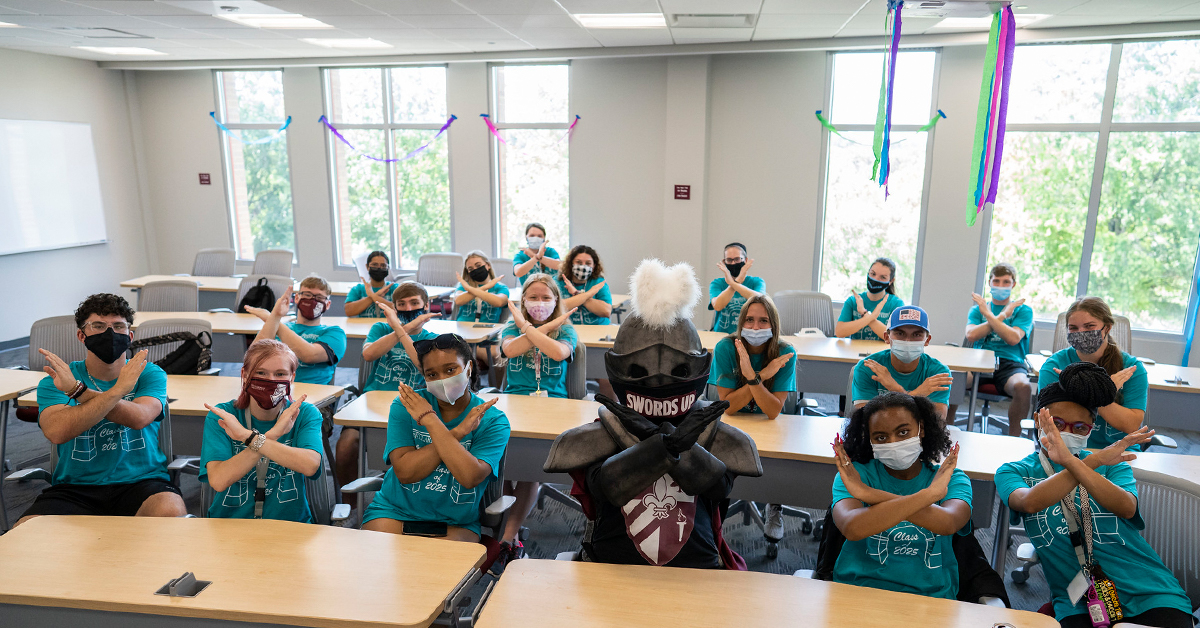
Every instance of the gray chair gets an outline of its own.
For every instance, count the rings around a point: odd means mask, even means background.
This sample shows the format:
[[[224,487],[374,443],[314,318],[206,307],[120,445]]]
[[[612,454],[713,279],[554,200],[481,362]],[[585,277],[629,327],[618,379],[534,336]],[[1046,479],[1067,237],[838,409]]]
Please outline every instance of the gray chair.
[[[304,477],[306,497],[314,523],[321,525],[337,525],[350,517],[350,504],[338,504],[335,481],[325,453],[321,451],[321,472],[316,479]],[[200,517],[207,517],[209,508],[216,493],[207,482],[200,482]],[[200,461],[194,458],[196,465]]]
[[[64,315],[45,318],[35,321],[31,327],[28,354],[28,366],[30,370],[40,371],[49,364],[37,349],[45,349],[68,363],[85,359],[87,351],[85,346],[77,337],[78,328],[73,315]]]
[[[493,272],[496,276],[504,276],[500,282],[512,289],[516,289],[519,283],[514,271],[514,263],[512,259],[504,258],[495,258],[491,260]]]
[[[782,335],[793,335],[805,328],[818,328],[828,337],[834,337],[834,318],[832,300],[828,295],[819,292],[796,290],[788,290],[775,293],[772,297],[779,312]]]
[[[1122,351],[1134,355],[1132,348],[1133,339],[1130,320],[1126,316],[1114,315],[1114,325],[1110,333],[1112,339]],[[1065,312],[1058,314],[1051,352],[1057,352],[1067,347],[1067,316]]]
[[[567,371],[567,384],[568,398],[583,400],[588,393],[586,376],[587,362],[587,346],[580,341],[576,346]]]
[[[188,280],[165,280],[148,282],[138,290],[137,310],[152,312],[198,312],[199,296],[199,287],[196,282]]]
[[[271,289],[276,299],[281,298],[287,288],[293,286],[293,279],[289,276],[257,274],[251,274],[241,280],[234,302],[236,304],[240,304],[243,298],[249,290],[257,284],[259,279],[263,278],[267,278],[267,284]],[[212,312],[233,312],[228,308],[217,308],[209,311]]]
[[[464,258],[460,253],[445,252],[441,253],[429,253],[420,256],[415,280],[423,285],[429,286],[452,287],[457,285],[457,280],[455,274],[461,272],[464,264]]]
[[[260,251],[256,256],[251,275],[279,275],[292,277],[294,254],[291,250],[281,250],[277,249]]]
[[[234,249],[228,248],[207,248],[199,250],[195,257],[191,275],[196,276],[217,276],[221,277],[233,275],[235,271],[236,255]]]

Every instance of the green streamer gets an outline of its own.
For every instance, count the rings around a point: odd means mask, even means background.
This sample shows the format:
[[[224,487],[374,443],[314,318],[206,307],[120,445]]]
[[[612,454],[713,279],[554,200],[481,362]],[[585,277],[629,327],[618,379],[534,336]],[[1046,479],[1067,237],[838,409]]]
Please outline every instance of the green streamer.
[[[873,146],[874,162],[870,181],[877,181],[878,170],[881,164],[882,149],[884,136],[887,91],[888,73],[888,55],[885,53],[881,83],[880,93],[874,130]]]
[[[983,157],[990,116],[990,97],[992,89],[999,44],[1000,13],[996,12],[993,17],[984,62],[984,73],[981,79],[980,97],[978,105],[971,164],[971,200],[966,209],[966,226],[974,226],[977,218],[978,206],[974,199],[974,191],[977,187],[979,176],[978,167]]]

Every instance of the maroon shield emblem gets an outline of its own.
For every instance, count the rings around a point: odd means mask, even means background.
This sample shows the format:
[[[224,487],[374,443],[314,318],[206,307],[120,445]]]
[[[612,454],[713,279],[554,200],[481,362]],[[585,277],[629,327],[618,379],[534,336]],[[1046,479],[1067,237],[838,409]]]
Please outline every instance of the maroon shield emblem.
[[[628,535],[643,558],[652,565],[660,566],[669,562],[677,555],[689,538],[694,526],[696,505],[693,497],[684,493],[670,475],[666,474],[658,479],[644,491],[622,507]]]

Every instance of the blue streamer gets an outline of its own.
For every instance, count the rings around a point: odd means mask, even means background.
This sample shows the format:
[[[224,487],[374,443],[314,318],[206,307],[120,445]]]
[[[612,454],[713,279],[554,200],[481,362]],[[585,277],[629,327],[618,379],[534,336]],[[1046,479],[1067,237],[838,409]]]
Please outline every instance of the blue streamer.
[[[1193,295],[1190,300],[1185,319],[1184,331],[1185,345],[1181,365],[1185,367],[1189,366],[1189,360],[1192,348],[1200,305],[1200,247],[1197,251],[1197,260],[1193,272]]]
[[[236,132],[230,129],[215,117],[215,112],[209,112],[214,122],[220,129],[231,137],[246,145],[262,144],[276,141],[288,127],[293,118],[289,115],[285,121],[272,135],[252,141],[248,141],[244,139]]]

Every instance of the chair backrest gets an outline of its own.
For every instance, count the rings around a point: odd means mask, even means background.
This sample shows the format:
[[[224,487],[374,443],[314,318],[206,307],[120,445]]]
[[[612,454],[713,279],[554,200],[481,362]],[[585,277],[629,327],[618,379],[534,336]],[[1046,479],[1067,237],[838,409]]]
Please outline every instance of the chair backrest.
[[[458,284],[455,274],[461,272],[464,264],[464,258],[460,253],[444,252],[442,253],[429,253],[420,256],[415,280],[423,285],[429,286],[452,287]]]
[[[1127,316],[1114,315],[1114,325],[1109,335],[1121,350],[1132,355],[1136,355],[1132,349],[1132,332],[1131,323]],[[1052,353],[1067,348],[1067,316],[1065,312],[1058,314],[1052,346]],[[1032,339],[1029,346],[1032,347]]]
[[[166,280],[149,282],[139,289],[137,311],[162,312],[193,312],[198,311],[199,301],[199,287],[196,282],[187,280]]]
[[[199,250],[195,257],[192,272],[192,276],[229,276],[234,274],[235,270],[236,254],[233,248],[207,248]]]
[[[501,458],[498,468],[497,477],[485,487],[482,498],[479,503],[481,527],[491,528],[493,538],[498,538],[502,532],[501,528],[506,518],[505,514],[490,515],[486,512],[486,508],[502,496],[505,473],[507,450]]]
[[[507,285],[510,289],[514,289],[518,287],[518,281],[514,271],[514,263],[512,259],[504,258],[495,258],[491,260],[493,272],[496,276],[503,276],[501,283]]]
[[[1134,467],[1133,472],[1138,485],[1138,507],[1146,526],[1141,534],[1161,558],[1164,564],[1177,578],[1192,602],[1193,611],[1200,603],[1200,529],[1195,525],[1200,519],[1200,486],[1179,478]]]
[[[586,376],[587,364],[587,348],[584,343],[578,342],[568,366],[567,377],[567,384],[568,398],[575,399],[584,399],[587,394]]]
[[[291,277],[293,270],[292,266],[294,257],[294,253],[290,250],[265,250],[259,252],[256,256],[252,274],[279,275]]]
[[[845,418],[850,416],[854,410],[853,386],[854,380],[854,368],[852,367],[849,374],[846,392],[846,400],[845,409],[842,416]]]
[[[285,290],[294,284],[290,276],[263,274],[251,274],[242,279],[234,302],[235,306],[241,303],[242,299],[246,294],[249,289],[255,286],[260,278],[267,277],[267,284],[271,289],[276,299],[282,297]]]
[[[359,368],[358,383],[358,389],[365,392],[365,388],[369,381],[377,362],[377,360],[370,360],[372,361],[363,360]]]
[[[134,334],[135,339],[141,340],[178,332],[189,332],[198,335],[202,332],[212,333],[212,327],[210,321],[182,318],[176,319],[158,319],[145,322],[139,325]],[[181,345],[183,341],[166,343],[148,347],[148,361],[155,362],[165,357]]]
[[[78,340],[74,315],[65,315],[45,318],[35,321],[31,327],[28,354],[28,368],[33,371],[41,371],[47,364],[46,360],[37,349],[45,349],[67,362],[83,360],[86,356],[87,351],[84,344]]]
[[[773,298],[779,312],[782,335],[793,335],[804,328],[818,328],[828,337],[834,337],[834,321],[832,301],[828,295],[819,292],[798,290],[787,290],[774,293]]]

